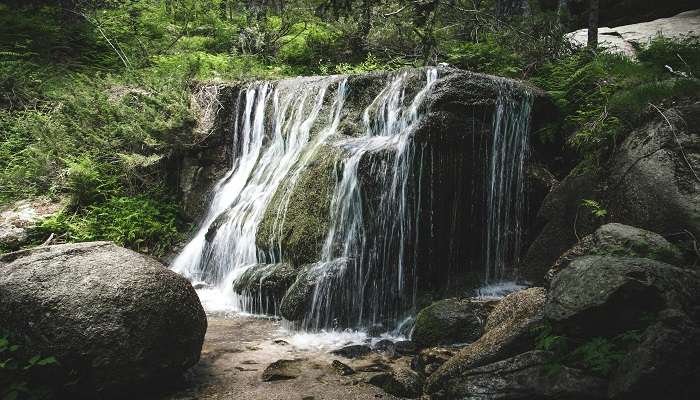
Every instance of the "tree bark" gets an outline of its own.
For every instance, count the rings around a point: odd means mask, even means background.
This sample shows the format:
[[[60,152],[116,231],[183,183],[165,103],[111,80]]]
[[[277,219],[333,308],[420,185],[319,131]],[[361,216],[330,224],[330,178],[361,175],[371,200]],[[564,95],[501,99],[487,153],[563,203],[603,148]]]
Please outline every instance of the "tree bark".
[[[590,2],[589,12],[588,35],[588,48],[592,50],[596,50],[598,46],[598,36],[599,14],[599,0],[589,0]]]
[[[530,8],[528,0],[496,0],[496,13],[497,17],[502,18],[506,18],[516,16],[526,16],[530,14]]]

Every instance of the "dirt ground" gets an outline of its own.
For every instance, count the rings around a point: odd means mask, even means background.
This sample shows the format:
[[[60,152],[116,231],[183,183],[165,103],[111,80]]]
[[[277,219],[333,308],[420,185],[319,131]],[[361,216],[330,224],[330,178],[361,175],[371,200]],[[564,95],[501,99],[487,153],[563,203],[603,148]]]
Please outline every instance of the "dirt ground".
[[[353,367],[373,362],[401,364],[409,363],[407,359],[389,360],[378,354],[373,354],[361,360],[351,360],[330,354],[328,350],[300,348],[288,342],[276,321],[244,316],[224,317],[210,317],[200,362],[188,372],[178,390],[159,399],[164,400],[217,399],[255,400],[314,400],[397,399],[378,388],[364,382],[372,374],[360,372],[343,377],[331,367],[332,360],[338,360]],[[262,381],[262,373],[269,364],[282,359],[299,361],[294,363],[294,379],[266,382]]]

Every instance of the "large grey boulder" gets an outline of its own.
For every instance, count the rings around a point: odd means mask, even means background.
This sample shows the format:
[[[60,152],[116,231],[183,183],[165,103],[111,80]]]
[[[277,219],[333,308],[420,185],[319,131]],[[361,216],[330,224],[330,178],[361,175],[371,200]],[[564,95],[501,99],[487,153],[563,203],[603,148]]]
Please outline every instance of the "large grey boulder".
[[[579,370],[563,366],[556,372],[551,371],[552,354],[541,351],[531,351],[497,362],[468,370],[463,374],[460,380],[445,388],[442,393],[432,397],[434,399],[446,399],[465,398],[477,400],[536,399],[582,399],[606,399],[606,380],[588,375]]]
[[[587,330],[595,335],[614,334],[643,326],[644,315],[656,313],[664,309],[678,309],[692,315],[697,304],[697,297],[700,292],[700,274],[694,271],[678,268],[658,261],[642,258],[607,256],[584,256],[573,261],[553,279],[545,307],[545,315],[549,320],[566,325],[578,335],[585,335]]]
[[[484,335],[476,341],[463,349],[456,355],[443,364],[440,368],[427,379],[426,392],[438,396],[448,393],[456,396],[455,392],[449,392],[449,388],[456,387],[461,387],[466,371],[487,364],[501,360],[531,349],[533,345],[534,328],[542,321],[546,292],[543,288],[532,288],[513,293],[501,300],[488,317]]]
[[[693,270],[678,268],[662,262],[646,258],[591,255],[577,258],[553,278],[545,307],[545,316],[560,334],[583,341],[593,338],[604,338],[617,346],[622,355],[610,375],[609,396],[616,399],[663,398],[696,398],[700,391],[697,379],[699,369],[696,361],[700,354],[699,337],[700,274]],[[625,335],[639,336],[623,346],[615,339]]]
[[[696,238],[700,237],[700,180],[698,176],[700,169],[700,101],[689,105],[680,106],[664,111],[664,115],[657,114],[648,124],[630,134],[617,151],[607,180],[608,194],[605,204],[612,220],[649,230],[665,236],[673,234],[675,239],[687,238],[685,231],[690,232]]]
[[[455,298],[438,301],[420,311],[417,316],[411,339],[418,345],[422,347],[429,347],[439,345],[445,345],[457,343],[469,343],[475,341],[482,335],[487,316],[497,302]]]
[[[206,317],[195,291],[187,280],[150,258],[107,242],[94,242],[51,246],[8,255],[3,259],[10,263],[0,266],[0,325],[11,333],[25,337],[32,343],[32,352],[55,356],[64,372],[77,371],[77,391],[99,398],[122,396],[166,382],[198,362],[207,326]]]
[[[683,265],[684,257],[680,250],[660,235],[643,229],[617,223],[610,223],[600,227],[591,235],[584,237],[573,247],[560,256],[547,274],[547,280],[550,281],[560,271],[568,266],[570,262],[585,255],[609,255],[645,258],[659,261],[678,266]]]

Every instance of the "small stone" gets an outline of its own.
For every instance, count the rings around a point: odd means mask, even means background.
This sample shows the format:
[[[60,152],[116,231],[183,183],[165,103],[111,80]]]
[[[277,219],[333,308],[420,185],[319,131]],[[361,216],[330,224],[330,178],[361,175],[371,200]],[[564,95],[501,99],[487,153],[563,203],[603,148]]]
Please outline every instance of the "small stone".
[[[393,341],[387,339],[383,339],[378,342],[374,345],[374,350],[378,352],[389,353],[393,355],[396,347]]]
[[[358,358],[366,355],[371,352],[371,348],[366,345],[350,345],[344,347],[337,350],[332,351],[331,354],[341,356],[347,358]]]
[[[417,398],[420,396],[422,383],[419,375],[410,369],[401,367],[391,372],[382,373],[375,375],[368,380],[369,384],[382,388],[386,392],[396,396],[408,398]]]
[[[290,344],[286,341],[281,339],[277,339],[273,341],[274,344],[282,346],[286,346]]]
[[[208,287],[209,286],[207,283],[203,282],[198,282],[193,285],[193,288],[196,290],[204,289]]]
[[[274,381],[295,379],[300,375],[299,360],[290,360],[282,359],[272,363],[262,372],[262,381],[267,382]]]
[[[377,362],[373,362],[369,363],[361,364],[355,367],[355,370],[359,372],[385,372],[390,370],[391,368],[387,365]]]
[[[339,375],[344,376],[351,375],[355,373],[355,372],[352,368],[338,360],[333,360],[331,364],[331,366]]]

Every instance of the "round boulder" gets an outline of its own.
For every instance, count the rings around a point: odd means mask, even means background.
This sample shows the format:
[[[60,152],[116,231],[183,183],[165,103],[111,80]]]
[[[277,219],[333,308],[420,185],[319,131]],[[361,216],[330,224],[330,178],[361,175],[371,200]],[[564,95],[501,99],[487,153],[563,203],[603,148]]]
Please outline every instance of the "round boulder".
[[[42,247],[13,255],[13,260],[1,267],[0,282],[0,325],[12,334],[26,338],[32,344],[32,352],[57,358],[61,371],[74,371],[77,382],[72,389],[92,398],[106,398],[140,392],[144,387],[153,388],[178,375],[198,362],[207,326],[206,316],[192,285],[185,279],[151,258],[106,242],[93,242]]]

